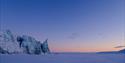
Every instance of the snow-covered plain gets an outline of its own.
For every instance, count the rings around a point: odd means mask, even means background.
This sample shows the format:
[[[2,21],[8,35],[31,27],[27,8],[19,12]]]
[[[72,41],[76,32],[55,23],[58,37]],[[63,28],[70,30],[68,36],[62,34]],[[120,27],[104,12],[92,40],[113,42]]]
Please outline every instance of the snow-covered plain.
[[[67,53],[61,54],[62,53],[58,54],[54,54],[40,55],[26,55],[28,54],[23,55],[19,54],[15,55],[17,54],[13,55],[9,55],[1,54],[0,57],[0,63],[125,63],[125,54],[103,54],[89,53]]]

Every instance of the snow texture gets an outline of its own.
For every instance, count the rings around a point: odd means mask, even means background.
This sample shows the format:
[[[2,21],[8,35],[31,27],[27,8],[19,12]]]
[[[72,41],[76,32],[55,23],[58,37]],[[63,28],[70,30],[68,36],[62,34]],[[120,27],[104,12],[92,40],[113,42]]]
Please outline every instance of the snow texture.
[[[125,63],[125,54],[103,54],[89,53],[67,53],[63,54],[59,53],[57,54],[42,55],[0,55],[0,63],[11,63],[9,62],[14,63]]]
[[[7,30],[3,32],[1,32],[0,37],[0,48],[8,52],[9,53],[19,53],[20,52],[21,54],[22,50],[21,48],[19,48],[18,42],[15,41],[16,37],[9,31],[11,30]]]

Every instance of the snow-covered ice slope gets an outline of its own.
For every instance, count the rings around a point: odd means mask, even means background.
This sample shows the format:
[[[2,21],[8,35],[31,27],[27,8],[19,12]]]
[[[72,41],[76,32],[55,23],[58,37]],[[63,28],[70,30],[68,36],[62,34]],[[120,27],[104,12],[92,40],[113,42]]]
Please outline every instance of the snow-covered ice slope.
[[[48,45],[48,41],[46,40],[42,43],[34,38],[30,36],[24,35],[19,36],[14,34],[9,30],[1,31],[0,29],[0,54],[18,54],[22,53],[27,54],[44,54],[42,53],[46,54],[44,53],[50,53],[49,46]]]
[[[68,53],[64,53],[66,54],[56,54],[42,55],[0,55],[0,63],[125,63],[125,54],[100,54],[90,53],[86,54],[85,52],[84,54],[76,53],[72,54]]]

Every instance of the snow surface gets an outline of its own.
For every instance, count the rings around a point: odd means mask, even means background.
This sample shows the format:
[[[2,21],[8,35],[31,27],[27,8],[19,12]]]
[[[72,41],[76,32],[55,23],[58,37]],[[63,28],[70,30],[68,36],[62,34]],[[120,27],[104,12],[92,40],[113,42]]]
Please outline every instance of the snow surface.
[[[57,53],[59,54],[55,54],[41,55],[25,55],[27,54],[23,55],[18,55],[20,54],[16,55],[6,55],[4,54],[5,55],[1,54],[0,57],[0,63],[125,63],[125,54],[103,54],[89,53],[65,53],[63,54],[59,53],[61,54]]]

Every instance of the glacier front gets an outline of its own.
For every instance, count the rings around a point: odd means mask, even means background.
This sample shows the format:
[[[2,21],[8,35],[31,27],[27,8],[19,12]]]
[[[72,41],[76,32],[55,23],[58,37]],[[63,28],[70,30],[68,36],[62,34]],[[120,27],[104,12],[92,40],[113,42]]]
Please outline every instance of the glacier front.
[[[40,54],[45,53],[43,54],[47,53],[51,53],[50,52],[48,45],[48,41],[46,40],[42,43],[39,41],[38,41],[34,38],[30,36],[24,35],[20,36],[14,35],[10,30],[6,30],[4,31],[0,31],[0,53],[5,54],[16,54],[20,53],[29,54]]]

